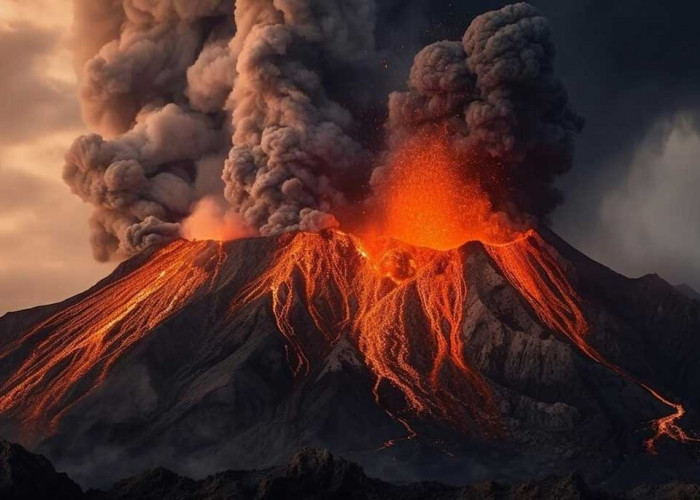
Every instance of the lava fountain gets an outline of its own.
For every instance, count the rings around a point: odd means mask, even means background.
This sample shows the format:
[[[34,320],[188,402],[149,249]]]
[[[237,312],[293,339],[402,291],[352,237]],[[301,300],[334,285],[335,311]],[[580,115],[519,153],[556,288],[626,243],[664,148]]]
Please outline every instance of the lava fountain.
[[[534,229],[523,229],[524,223],[516,224],[504,214],[495,212],[476,180],[462,174],[445,142],[438,135],[426,134],[406,143],[391,156],[385,178],[377,189],[380,207],[370,205],[374,220],[354,229],[355,236],[337,231],[319,235],[302,233],[283,237],[271,267],[239,294],[232,305],[232,312],[269,294],[277,325],[289,344],[290,362],[297,377],[310,374],[315,342],[313,332],[302,334],[295,328],[294,309],[299,304],[326,341],[337,342],[341,337],[351,339],[375,378],[374,393],[377,402],[414,434],[407,420],[411,416],[437,418],[466,433],[498,435],[501,431],[487,382],[465,360],[466,341],[462,327],[467,292],[465,242],[480,242],[501,273],[520,294],[545,326],[568,339],[586,356],[646,390],[675,413],[654,421],[655,435],[644,443],[651,453],[662,435],[683,442],[694,440],[676,424],[686,410],[603,357],[586,339],[590,327],[581,306],[583,302],[551,249]],[[403,404],[398,406],[394,396],[397,391]]]

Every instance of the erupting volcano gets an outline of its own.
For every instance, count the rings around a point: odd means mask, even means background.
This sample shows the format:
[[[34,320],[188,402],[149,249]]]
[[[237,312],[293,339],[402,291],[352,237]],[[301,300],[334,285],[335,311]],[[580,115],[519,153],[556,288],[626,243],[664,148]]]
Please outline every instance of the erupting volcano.
[[[588,259],[557,237],[544,222],[561,199],[553,181],[572,167],[574,137],[583,127],[554,71],[554,47],[547,22],[534,7],[520,2],[474,18],[461,41],[432,42],[415,56],[405,89],[377,99],[359,89],[384,72],[374,30],[377,12],[374,2],[238,0],[214,2],[115,3],[119,28],[84,67],[84,114],[109,133],[79,137],[67,153],[63,176],[75,194],[95,206],[91,242],[97,260],[125,259],[115,272],[86,292],[62,303],[0,317],[0,434],[42,452],[84,484],[101,484],[153,466],[170,466],[187,475],[202,476],[219,469],[272,467],[305,446],[322,447],[360,462],[370,474],[388,479],[511,480],[578,471],[596,485],[625,486],[644,479],[699,479],[694,431],[700,430],[700,363],[700,304],[653,275],[632,281]],[[109,81],[119,68],[169,66],[129,94],[109,94],[127,83]],[[385,135],[370,138],[383,116]]]
[[[520,383],[511,381],[507,390],[492,361],[477,353],[491,342],[503,342],[501,329],[523,330],[517,323],[527,316],[556,337],[546,342],[565,345],[631,384],[625,391],[640,387],[674,413],[643,405],[630,432],[647,434],[646,415],[657,413],[650,434],[636,442],[655,452],[662,436],[688,443],[696,440],[679,426],[686,410],[643,380],[634,363],[625,366],[606,357],[600,348],[610,344],[600,336],[600,298],[578,292],[586,278],[553,245],[536,230],[510,231],[511,241],[468,241],[450,248],[448,234],[432,249],[368,232],[359,237],[333,229],[320,233],[292,233],[273,238],[255,238],[228,243],[175,241],[121,267],[114,276],[53,312],[49,311],[21,336],[4,336],[0,364],[6,376],[0,396],[0,420],[26,442],[41,443],[61,458],[66,439],[79,429],[100,435],[108,424],[98,407],[130,387],[132,366],[149,366],[145,384],[162,394],[133,416],[137,430],[127,433],[126,449],[155,440],[171,425],[202,406],[209,408],[209,397],[235,381],[220,371],[229,358],[240,358],[231,373],[268,370],[250,358],[259,342],[282,344],[290,385],[270,401],[271,394],[256,403],[241,394],[225,404],[237,409],[241,398],[267,409],[259,417],[286,407],[284,390],[299,404],[306,405],[296,391],[308,391],[346,363],[364,373],[352,382],[366,385],[376,409],[398,424],[400,429],[383,428],[384,439],[369,432],[364,450],[396,448],[402,436],[427,443],[451,457],[461,449],[443,449],[440,428],[486,446],[500,447],[514,440],[512,395]],[[495,311],[488,330],[501,340],[484,338],[482,310],[487,307]],[[488,301],[507,288],[516,302]],[[170,337],[172,329],[191,331],[196,338]],[[171,361],[158,361],[160,349],[187,351],[167,354]],[[157,374],[162,364],[171,374],[156,383]],[[302,426],[288,407],[282,414]],[[256,428],[246,418],[239,432]],[[272,371],[284,380],[283,369],[278,366]],[[558,367],[540,365],[543,374]],[[594,265],[577,255],[583,267]],[[533,363],[554,362],[546,356]],[[113,444],[113,433],[102,436]],[[416,225],[402,234],[415,234]],[[486,233],[479,234],[505,234],[501,229]],[[264,327],[268,314],[274,323]]]

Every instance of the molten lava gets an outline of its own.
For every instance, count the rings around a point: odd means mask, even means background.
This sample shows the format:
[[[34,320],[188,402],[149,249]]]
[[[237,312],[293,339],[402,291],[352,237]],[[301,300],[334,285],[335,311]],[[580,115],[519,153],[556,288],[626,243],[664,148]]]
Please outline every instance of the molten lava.
[[[388,257],[392,261],[409,260],[388,268],[385,254],[375,259],[357,238],[336,231],[325,235],[301,233],[284,237],[272,266],[238,296],[233,305],[234,311],[270,294],[276,323],[293,350],[293,367],[297,375],[309,374],[314,350],[318,343],[313,331],[293,328],[293,323],[301,323],[302,317],[293,322],[294,306],[301,304],[318,331],[331,343],[348,337],[363,356],[365,362],[376,378],[374,391],[377,401],[406,425],[403,413],[434,417],[448,422],[465,431],[498,432],[495,413],[486,383],[465,361],[461,330],[466,292],[463,261],[459,251],[441,252],[416,248],[411,256]],[[392,391],[400,393],[405,409],[395,402]],[[397,244],[391,251],[406,252],[406,245]],[[469,430],[469,421],[476,424]]]
[[[586,339],[589,329],[582,302],[555,253],[534,230],[517,231],[503,214],[494,214],[486,196],[468,173],[470,165],[457,168],[448,144],[438,136],[427,134],[408,142],[391,157],[387,177],[377,186],[382,205],[378,210],[375,224],[363,224],[358,237],[335,230],[319,234],[303,233],[281,235],[271,264],[233,297],[231,314],[257,301],[270,301],[277,327],[285,339],[289,363],[296,377],[306,377],[334,344],[345,338],[357,349],[374,378],[373,392],[377,403],[414,435],[409,419],[416,417],[440,420],[465,433],[494,436],[502,432],[488,382],[468,362],[469,339],[464,334],[463,321],[470,284],[465,277],[469,275],[466,241],[480,242],[501,274],[516,289],[546,327],[570,340],[584,355],[643,388],[675,412],[654,422],[655,435],[645,443],[651,452],[662,435],[682,442],[693,440],[678,425],[686,410],[604,358]],[[18,357],[27,345],[33,346],[32,353],[0,388],[0,413],[16,414],[27,425],[47,422],[55,425],[66,410],[101,384],[119,358],[170,316],[190,302],[209,281],[209,290],[216,284],[226,256],[220,244],[214,253],[212,243],[177,241],[161,249],[134,272],[79,301],[40,324],[0,352],[0,360]],[[209,229],[209,221],[221,218],[215,207],[203,204],[200,208],[202,223],[194,224]]]
[[[663,435],[680,442],[699,441],[686,433],[677,423],[685,415],[685,409],[679,404],[671,402],[654,389],[605,358],[592,346],[586,342],[585,337],[589,330],[588,323],[581,308],[581,301],[561,266],[546,244],[535,231],[529,231],[526,236],[506,245],[494,245],[485,247],[504,275],[528,302],[542,322],[552,330],[565,336],[587,356],[622,377],[640,386],[660,402],[674,410],[672,414],[658,419],[653,423],[655,434],[644,443],[647,450],[653,454],[656,450],[656,443]]]
[[[111,369],[123,354],[174,313],[182,308],[212,276],[198,262],[211,257],[220,263],[224,252],[219,251],[217,257],[206,253],[210,243],[177,241],[158,251],[140,268],[40,323],[25,335],[5,348],[0,354],[0,359],[9,358],[27,343],[36,343],[31,354],[0,388],[0,413],[12,412],[17,414],[28,428],[46,425],[55,426],[64,412],[103,382]]]
[[[376,206],[372,206],[372,221],[359,230],[359,234],[369,233],[373,237],[380,235],[393,238],[411,245],[445,251],[457,248],[469,241],[480,241],[490,243],[506,243],[518,236],[505,214],[494,211],[491,203],[483,191],[476,176],[469,173],[476,171],[476,163],[485,161],[474,157],[471,164],[465,165],[457,162],[444,130],[435,130],[408,140],[392,153],[375,189]]]

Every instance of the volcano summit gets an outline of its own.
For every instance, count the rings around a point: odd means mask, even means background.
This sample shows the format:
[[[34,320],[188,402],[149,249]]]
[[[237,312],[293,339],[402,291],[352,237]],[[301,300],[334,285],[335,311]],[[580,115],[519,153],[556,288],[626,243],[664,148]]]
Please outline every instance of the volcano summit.
[[[388,239],[364,241],[338,230],[247,239],[224,243],[176,241],[132,258],[92,289],[63,303],[6,315],[0,322],[2,344],[0,352],[0,422],[3,435],[42,452],[83,484],[103,484],[158,464],[195,476],[227,468],[263,467],[281,462],[305,446],[323,447],[362,463],[370,474],[392,480],[418,478],[460,482],[489,478],[515,480],[550,473],[582,472],[590,483],[613,487],[630,485],[642,480],[698,479],[694,429],[698,429],[698,366],[691,355],[700,345],[700,305],[654,275],[631,281],[584,257],[546,229],[527,231],[511,242],[494,245],[472,242],[450,252],[419,248]]]

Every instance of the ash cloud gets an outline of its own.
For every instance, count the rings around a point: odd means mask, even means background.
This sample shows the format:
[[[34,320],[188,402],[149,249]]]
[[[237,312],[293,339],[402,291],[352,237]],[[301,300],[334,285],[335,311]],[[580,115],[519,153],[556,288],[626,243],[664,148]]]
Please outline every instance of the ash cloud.
[[[531,4],[519,3],[480,15],[472,21],[461,42],[444,41],[431,44],[418,53],[411,69],[407,91],[390,95],[387,127],[392,144],[399,144],[408,137],[440,128],[445,130],[458,158],[468,168],[470,158],[478,157],[478,167],[464,175],[476,176],[496,209],[518,215],[527,214],[542,217],[548,215],[561,199],[553,184],[555,177],[572,169],[575,136],[583,128],[583,120],[570,108],[564,84],[554,75],[553,67],[555,51],[547,21]],[[381,182],[383,172],[379,170],[374,177],[374,182]]]
[[[529,4],[516,4],[475,18],[462,42],[442,41],[426,47],[415,58],[407,89],[385,98],[401,64],[387,32],[398,3],[380,6],[373,0],[142,0],[102,1],[76,0],[76,62],[81,83],[79,91],[84,119],[99,133],[78,138],[65,156],[64,178],[76,194],[97,208],[91,221],[93,254],[100,260],[123,258],[182,234],[181,224],[204,196],[226,201],[243,222],[265,236],[293,230],[314,231],[339,224],[336,218],[366,193],[372,169],[382,149],[381,130],[388,130],[387,148],[427,127],[446,126],[459,154],[468,155],[475,147],[491,160],[480,177],[496,208],[546,215],[558,201],[551,180],[571,167],[574,135],[582,121],[570,110],[562,83],[553,75],[554,50],[546,21]]]
[[[76,195],[97,207],[90,221],[93,254],[99,260],[127,257],[149,246],[177,237],[183,220],[199,198],[221,187],[221,183],[211,181],[212,175],[219,177],[228,146],[226,119],[220,107],[212,105],[216,91],[215,72],[207,67],[207,57],[233,30],[233,0],[109,1],[75,0],[76,62],[80,79],[79,96],[84,120],[99,133],[78,137],[65,156],[64,178]]]
[[[366,169],[371,156],[357,138],[358,124],[351,111],[329,95],[327,84],[335,72],[369,74],[369,57],[376,55],[374,38],[375,6],[372,0],[351,0],[265,1],[239,0],[236,5],[236,22],[238,30],[230,45],[235,57],[237,74],[230,101],[232,115],[233,147],[224,166],[225,197],[251,226],[258,227],[263,236],[297,229],[318,230],[338,224],[331,212],[345,203],[345,197],[339,185],[355,171]]]

